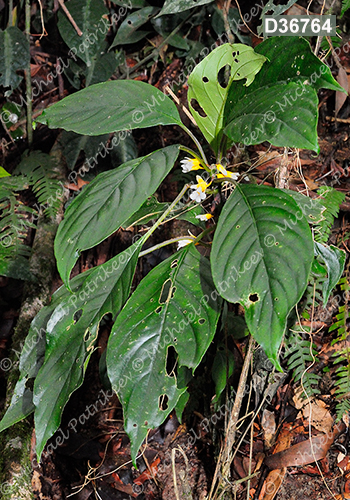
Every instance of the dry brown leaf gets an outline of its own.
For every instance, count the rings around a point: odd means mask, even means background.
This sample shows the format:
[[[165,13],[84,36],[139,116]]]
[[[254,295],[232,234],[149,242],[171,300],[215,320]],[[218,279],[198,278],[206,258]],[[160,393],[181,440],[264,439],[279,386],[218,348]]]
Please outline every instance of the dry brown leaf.
[[[265,444],[267,448],[270,448],[273,444],[276,431],[276,426],[275,417],[274,413],[269,411],[270,410],[265,409],[263,412],[261,421],[261,425],[263,429],[264,437]]]
[[[346,426],[343,422],[339,422],[334,428],[333,432],[312,437],[311,442],[308,438],[307,440],[292,446],[286,450],[274,454],[266,458],[265,458],[264,464],[272,470],[277,469],[281,469],[285,467],[306,465],[312,463],[325,457],[330,447],[338,435],[345,430]]]

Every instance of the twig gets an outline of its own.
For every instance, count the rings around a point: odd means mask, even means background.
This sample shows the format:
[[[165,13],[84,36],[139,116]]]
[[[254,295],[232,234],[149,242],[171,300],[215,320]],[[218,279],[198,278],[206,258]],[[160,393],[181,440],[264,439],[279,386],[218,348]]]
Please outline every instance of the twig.
[[[182,104],[178,98],[170,88],[167,84],[164,88],[171,96],[175,102],[182,110],[190,120],[197,128],[198,126],[195,120],[191,114],[186,107]]]
[[[82,36],[83,33],[82,32],[71,15],[69,11],[64,3],[64,0],[58,0],[59,2],[59,3],[67,16],[72,25],[76,31],[78,35],[78,36]]]
[[[229,11],[231,4],[231,0],[227,0],[224,5],[223,8],[223,17],[225,28],[226,33],[228,38],[228,42],[232,44],[233,42],[234,44],[234,37],[231,30],[229,22],[229,16],[228,18]]]
[[[30,56],[28,65],[25,71],[26,91],[27,118],[27,131],[28,145],[31,146],[33,139],[32,116],[32,86],[31,77]],[[25,21],[26,35],[29,45],[30,43],[30,0],[26,0],[25,9]]]
[[[252,336],[250,336],[247,352],[244,361],[234,404],[232,409],[227,427],[225,432],[226,436],[224,445],[220,452],[217,463],[212,484],[211,490],[209,495],[209,499],[213,498],[214,488],[215,490],[215,495],[220,492],[220,490],[224,491],[229,483],[230,475],[230,469],[233,458],[232,449],[234,445],[236,435],[237,425],[242,404],[248,375],[249,368],[253,353],[254,344],[255,342]]]

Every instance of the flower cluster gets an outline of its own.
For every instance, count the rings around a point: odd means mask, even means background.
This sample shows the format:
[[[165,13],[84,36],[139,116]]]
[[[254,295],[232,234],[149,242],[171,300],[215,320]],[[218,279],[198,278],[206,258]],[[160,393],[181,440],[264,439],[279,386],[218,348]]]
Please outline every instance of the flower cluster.
[[[205,190],[210,186],[211,182],[207,183],[201,176],[197,175],[196,177],[197,183],[190,186],[190,189],[192,189],[192,193],[190,194],[190,198],[198,203],[200,203],[205,200],[206,196]],[[193,158],[185,157],[185,159],[181,160],[181,166],[183,173],[187,173],[194,170],[204,169],[209,170],[209,167],[205,166],[203,162],[198,158]],[[216,175],[215,173],[217,179],[228,178],[236,181],[240,174],[232,172],[226,170],[221,164],[216,164]]]

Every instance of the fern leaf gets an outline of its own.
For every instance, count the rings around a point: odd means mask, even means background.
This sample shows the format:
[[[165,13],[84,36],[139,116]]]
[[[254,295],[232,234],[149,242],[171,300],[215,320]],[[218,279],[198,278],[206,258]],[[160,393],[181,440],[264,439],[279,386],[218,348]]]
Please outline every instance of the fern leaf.
[[[63,187],[61,182],[59,182],[56,176],[56,164],[52,157],[39,151],[34,151],[28,156],[23,158],[14,173],[17,174],[23,174],[27,176],[40,205],[46,215],[50,217],[55,217],[60,207],[60,201],[63,195]]]
[[[314,345],[311,346],[311,342],[307,340],[303,340],[299,332],[290,330],[286,340],[286,350],[285,355],[287,358],[288,369],[293,370],[293,377],[296,382],[302,381],[302,384],[307,394],[307,398],[313,395],[321,393],[317,387],[321,376],[306,370],[314,360],[310,352],[310,346],[312,348],[312,355],[316,358],[317,354]]]
[[[334,222],[334,218],[338,215],[340,204],[345,200],[345,194],[340,192],[333,188],[329,186],[323,186],[316,191],[321,198],[322,204],[326,209],[323,213],[324,219],[319,222],[315,229],[315,241],[322,243],[327,243],[330,233],[332,227]]]

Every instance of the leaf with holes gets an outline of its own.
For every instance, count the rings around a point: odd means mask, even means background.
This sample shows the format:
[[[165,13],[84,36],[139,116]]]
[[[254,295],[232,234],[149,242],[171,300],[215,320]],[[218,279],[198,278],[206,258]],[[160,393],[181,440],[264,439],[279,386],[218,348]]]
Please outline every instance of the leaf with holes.
[[[74,265],[81,251],[91,248],[99,243],[109,236],[127,221],[156,190],[162,181],[172,168],[177,158],[179,151],[179,145],[174,145],[163,148],[148,155],[128,162],[114,170],[101,173],[75,198],[66,211],[64,219],[59,226],[55,240],[55,253],[59,272],[65,284],[68,285],[70,272]]]
[[[53,312],[47,324],[45,361],[36,378],[34,386],[34,393],[36,441],[37,456],[40,457],[46,443],[59,427],[63,410],[72,393],[82,384],[89,359],[95,348],[99,324],[104,315],[111,313],[115,317],[123,306],[128,297],[143,239],[140,239],[126,250],[104,264],[93,269],[89,274],[79,290],[60,301]],[[55,384],[48,384],[48,380],[54,380]]]
[[[93,57],[101,51],[101,45],[109,28],[109,22],[103,17],[109,13],[105,6],[103,0],[70,0],[67,4],[70,13],[79,28],[83,32],[81,37],[75,28],[62,10],[59,11],[58,18],[58,28],[61,36],[70,49],[69,55],[73,57],[76,62],[76,55],[89,67],[91,66]]]
[[[123,405],[125,429],[131,440],[131,454],[134,462],[138,450],[147,434],[148,429],[159,426],[175,406],[186,387],[178,387],[176,376],[177,366],[186,366],[193,371],[200,362],[214,335],[219,315],[221,303],[213,284],[208,260],[199,254],[194,245],[190,244],[152,270],[142,281],[127,303],[114,324],[107,348],[107,368],[109,378]]]
[[[313,259],[314,248],[311,232],[302,212],[292,197],[280,190],[264,186],[246,185],[238,185],[227,201],[220,216],[212,245],[211,262],[214,282],[221,295],[230,302],[239,303],[244,307],[247,325],[251,333],[269,357],[279,369],[278,352],[285,329],[289,312],[300,299],[306,287]]]
[[[176,124],[182,126],[179,114],[175,105],[168,97],[155,87],[140,81],[129,80],[125,81],[119,80],[101,83],[90,86],[65,98],[44,111],[37,121],[53,128],[60,128],[73,131],[83,135],[100,135],[119,131],[150,127],[160,125],[171,125]]]
[[[188,101],[190,110],[203,134],[214,150],[217,153],[221,137],[221,133],[223,122],[223,113],[227,95],[230,85],[233,80],[247,79],[245,85],[250,85],[267,58],[259,54],[255,53],[251,47],[240,44],[224,44],[213,51],[195,67],[188,80]]]
[[[329,68],[318,59],[312,52],[309,44],[305,39],[297,37],[273,37],[264,41],[254,50],[268,59],[250,86],[246,87],[239,82],[232,82],[227,96],[224,114],[224,132],[233,142],[242,142],[246,145],[258,144],[264,141],[268,141],[275,146],[290,147],[319,150],[317,138],[318,104],[317,89],[324,88],[341,91],[345,91],[333,78]]]

